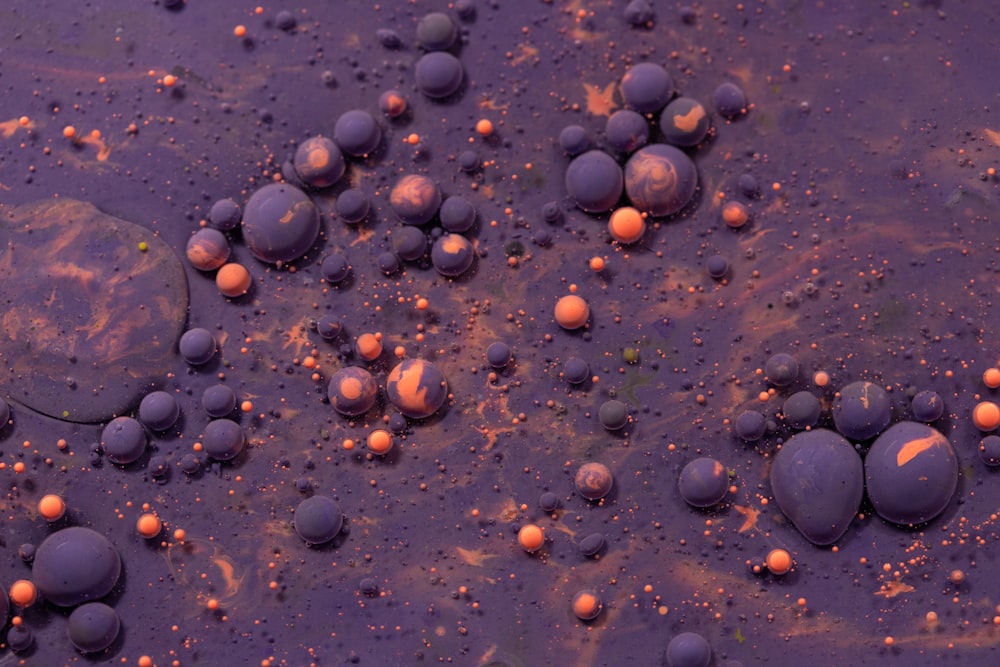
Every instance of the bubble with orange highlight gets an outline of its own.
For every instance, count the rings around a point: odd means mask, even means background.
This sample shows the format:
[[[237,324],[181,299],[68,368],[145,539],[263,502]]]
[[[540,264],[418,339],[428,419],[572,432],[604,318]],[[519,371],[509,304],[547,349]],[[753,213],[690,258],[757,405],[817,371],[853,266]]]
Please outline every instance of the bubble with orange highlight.
[[[374,404],[378,395],[378,387],[371,373],[361,367],[349,366],[338,371],[331,377],[328,387],[328,397],[336,411],[346,416],[356,416],[366,413]]]
[[[448,385],[443,373],[431,362],[421,359],[405,359],[391,370],[386,380],[386,389],[389,400],[404,416],[416,419],[421,419],[431,416],[441,408],[448,396]]]
[[[583,498],[594,501],[602,499],[611,491],[614,480],[610,469],[602,463],[596,462],[589,462],[582,465],[578,470],[574,481],[577,491]]]
[[[574,596],[571,605],[573,612],[580,620],[587,621],[595,619],[601,612],[603,608],[603,602],[601,597],[595,590],[589,589],[579,590]]]

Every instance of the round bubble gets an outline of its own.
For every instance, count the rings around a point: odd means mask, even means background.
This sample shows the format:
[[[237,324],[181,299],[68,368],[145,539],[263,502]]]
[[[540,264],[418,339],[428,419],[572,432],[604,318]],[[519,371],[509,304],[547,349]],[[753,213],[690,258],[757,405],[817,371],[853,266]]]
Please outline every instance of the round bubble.
[[[779,508],[808,540],[817,545],[830,545],[845,533],[859,508],[864,488],[864,472],[861,458],[849,442],[836,433],[827,429],[816,429],[797,433],[787,440],[774,457],[770,472],[770,481],[775,500]]]
[[[301,501],[295,511],[293,524],[296,532],[307,544],[314,545],[323,544],[333,539],[342,529],[344,518],[342,511],[333,499],[326,496],[316,495]]]
[[[606,546],[606,537],[601,533],[592,533],[581,540],[579,544],[579,549],[582,555],[589,557],[597,556]]]
[[[838,393],[833,405],[833,418],[837,430],[846,437],[854,440],[863,441],[873,438],[883,431],[891,420],[891,403],[887,393],[880,387],[868,381],[856,381],[845,386]]]
[[[229,242],[219,229],[204,227],[195,232],[189,239],[186,246],[186,256],[193,267],[201,271],[212,271],[222,266],[228,260],[231,250]]]
[[[641,211],[657,217],[669,216],[681,210],[692,200],[697,188],[698,179],[697,170],[692,160],[685,154],[675,147],[663,144],[653,144],[635,152],[625,165],[625,190],[633,205]]]
[[[727,470],[718,460],[707,457],[702,457],[693,460],[684,466],[680,475],[678,485],[681,496],[686,502],[694,507],[702,508],[714,506],[724,499],[729,489],[729,478]]]
[[[422,258],[426,251],[428,243],[426,234],[420,228],[410,225],[403,225],[392,230],[390,237],[392,243],[393,251],[402,259],[406,261],[416,261]]]
[[[583,153],[591,147],[591,143],[586,129],[579,125],[574,124],[564,127],[561,131],[558,139],[560,147],[569,155],[574,157]]]
[[[981,460],[988,466],[993,467],[1000,466],[1000,436],[994,435],[987,435],[981,441],[978,449]]]
[[[108,539],[92,529],[74,526],[63,529],[50,535],[39,545],[35,555],[33,567],[33,580],[40,594],[50,603],[63,607],[69,607],[101,598],[109,593],[118,581],[121,570],[120,556]]]
[[[729,271],[729,264],[725,257],[718,255],[712,255],[706,259],[706,268],[710,276],[714,279],[719,280],[725,277]]]
[[[21,625],[13,626],[8,629],[6,641],[11,650],[15,653],[25,652],[33,646],[34,642],[34,632],[26,625],[22,623]]]
[[[262,261],[272,263],[292,261],[301,257],[312,247],[320,231],[320,215],[315,205],[303,191],[291,185],[280,183],[273,183],[264,186],[256,191],[246,204],[242,224],[244,240],[252,254]]]
[[[438,214],[443,228],[448,231],[458,233],[465,232],[472,228],[476,219],[476,209],[467,199],[459,195],[455,195],[444,200],[440,207]]]
[[[401,177],[396,183],[390,193],[390,206],[402,222],[413,225],[422,225],[432,219],[437,213],[442,201],[441,193],[436,183],[427,176],[419,174],[409,174]]]
[[[369,213],[370,207],[370,203],[367,197],[361,190],[355,189],[347,189],[340,194],[336,200],[336,206],[338,215],[348,224],[357,224],[364,221]]]
[[[582,465],[578,470],[574,481],[577,492],[584,498],[591,500],[599,500],[607,495],[613,487],[613,474],[607,466],[598,462],[589,462]]]
[[[180,409],[176,399],[172,394],[164,391],[154,391],[144,397],[139,405],[139,420],[152,431],[164,431],[172,427],[176,422],[180,413]]]
[[[448,394],[448,387],[445,377],[435,365],[428,361],[420,359],[406,359],[392,369],[387,377],[386,388],[389,400],[403,415],[415,419],[421,419],[431,416],[444,404]]]
[[[438,239],[432,247],[431,254],[432,263],[437,271],[444,276],[455,277],[462,275],[472,266],[475,256],[475,252],[470,241],[460,234],[446,234]]]
[[[346,165],[342,152],[335,142],[326,137],[317,136],[308,138],[300,144],[294,155],[293,164],[296,174],[306,184],[314,188],[323,188],[331,186],[339,180],[345,172]]]
[[[596,213],[607,211],[617,203],[621,196],[624,186],[622,170],[618,163],[607,153],[597,150],[590,150],[574,158],[567,169],[565,177],[565,188],[579,208],[587,212]]]
[[[487,348],[486,355],[488,363],[494,368],[500,369],[506,367],[511,358],[511,350],[509,345],[502,341],[498,341],[493,343]]]
[[[764,370],[768,381],[776,387],[787,387],[794,383],[798,377],[799,369],[799,365],[796,359],[792,355],[785,353],[776,353],[767,360]]]
[[[756,179],[752,174],[744,173],[739,177],[738,184],[744,196],[751,198],[756,197],[759,193],[759,186]]]
[[[242,213],[239,205],[231,199],[225,198],[216,201],[210,209],[208,219],[211,225],[217,229],[223,231],[229,231],[236,228],[240,224]]]
[[[746,98],[742,89],[734,83],[726,82],[717,87],[714,93],[714,100],[717,111],[723,116],[730,119],[738,116],[745,111],[747,104]]]
[[[706,639],[698,633],[686,632],[677,635],[671,639],[667,647],[666,655],[668,667],[708,667],[711,661],[712,655],[711,647]]]
[[[591,377],[589,366],[585,360],[575,357],[570,357],[564,364],[562,373],[565,380],[571,384],[581,384],[587,381]]]
[[[233,460],[243,450],[245,443],[245,435],[239,424],[228,419],[216,419],[206,425],[203,437],[204,452],[214,459],[221,461]]]
[[[350,272],[350,264],[346,256],[338,253],[333,253],[326,256],[321,264],[320,270],[324,280],[332,284],[336,284],[346,279]]]
[[[894,424],[876,439],[865,457],[864,464],[868,496],[875,510],[883,519],[898,524],[907,525],[924,523],[939,515],[949,504],[957,485],[959,470],[956,453],[947,438],[937,430],[923,423],[905,421]]]
[[[608,143],[612,149],[621,154],[629,154],[648,143],[649,137],[649,125],[643,115],[628,109],[616,111],[609,116],[605,126],[605,133]]]
[[[217,349],[216,341],[211,332],[203,328],[191,328],[181,336],[179,343],[179,352],[189,365],[203,365],[213,358]]]
[[[232,414],[236,406],[237,401],[237,397],[234,391],[229,386],[222,384],[216,384],[205,389],[202,395],[201,403],[204,410],[211,418],[221,418]]]
[[[449,53],[441,51],[435,51],[422,56],[417,62],[415,68],[415,76],[418,88],[428,97],[434,99],[444,99],[456,93],[461,86],[464,76],[464,72],[461,64],[457,58]]]
[[[123,416],[114,419],[103,429],[101,440],[101,444],[108,459],[114,463],[124,465],[131,463],[139,459],[146,450],[147,442],[147,435],[141,423],[134,418]]]
[[[941,396],[936,392],[929,390],[923,390],[914,395],[911,401],[911,408],[914,418],[918,421],[930,423],[935,421],[944,415],[944,402]]]
[[[626,6],[623,14],[626,21],[633,27],[643,27],[648,25],[655,19],[655,12],[651,4],[646,0],[631,0]]]
[[[782,410],[786,421],[792,428],[801,430],[815,426],[821,414],[822,407],[818,397],[807,391],[801,391],[793,394],[785,400]]]
[[[401,265],[400,262],[400,258],[393,252],[389,251],[385,251],[378,254],[376,258],[376,262],[381,272],[386,275],[391,275],[398,271]]]
[[[747,410],[738,415],[734,424],[734,429],[738,436],[745,441],[750,442],[755,442],[761,438],[766,431],[767,425],[766,416],[759,411],[753,410]]]
[[[343,326],[340,320],[336,315],[330,314],[325,314],[318,319],[316,324],[318,333],[326,340],[331,340],[337,338],[343,330]]]
[[[674,89],[672,78],[665,68],[654,63],[640,63],[627,70],[620,83],[620,90],[626,106],[640,113],[656,113],[663,109],[673,95]]]
[[[685,97],[680,97],[669,103],[662,112],[659,119],[659,125],[667,142],[676,146],[685,147],[693,147],[702,142],[708,132],[710,124],[708,113],[701,103],[693,99]]]
[[[624,428],[628,422],[628,409],[625,403],[616,399],[612,399],[603,403],[599,410],[599,419],[606,430],[615,431]]]
[[[560,503],[558,498],[555,493],[549,491],[542,493],[539,499],[539,507],[546,512],[555,512],[559,507]]]
[[[328,387],[328,396],[331,404],[337,412],[346,416],[357,416],[365,413],[374,405],[378,394],[378,387],[373,377],[366,369],[355,366],[349,366],[338,371],[331,377]]]
[[[381,140],[381,130],[371,114],[363,110],[350,110],[341,115],[337,120],[334,126],[334,139],[343,152],[351,156],[362,157],[374,151]]]
[[[120,620],[116,611],[108,605],[98,602],[91,602],[82,605],[73,610],[68,619],[67,626],[69,638],[74,647],[82,653],[96,653],[106,649],[117,639],[120,629]]]
[[[418,41],[423,48],[429,51],[443,51],[452,46],[458,35],[458,28],[448,15],[440,12],[431,12],[422,17],[417,25],[416,33]]]

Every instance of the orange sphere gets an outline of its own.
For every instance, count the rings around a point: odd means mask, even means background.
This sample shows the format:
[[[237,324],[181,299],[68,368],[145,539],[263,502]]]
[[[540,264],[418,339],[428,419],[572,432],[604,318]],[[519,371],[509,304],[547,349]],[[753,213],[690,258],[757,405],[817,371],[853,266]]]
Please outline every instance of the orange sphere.
[[[603,607],[603,603],[599,594],[595,590],[585,589],[576,593],[572,601],[572,608],[574,613],[579,619],[587,621],[594,619],[599,615]]]
[[[986,386],[992,389],[1000,388],[1000,368],[993,367],[985,370],[983,374],[983,381]]]
[[[11,601],[15,606],[23,608],[29,607],[35,603],[37,599],[37,589],[33,581],[21,579],[14,582],[9,589],[9,596]]]
[[[791,570],[793,562],[790,554],[786,549],[777,548],[769,552],[766,558],[766,565],[771,573],[777,575],[783,575]]]
[[[153,538],[159,535],[162,529],[162,522],[155,514],[149,513],[144,513],[137,518],[136,526],[137,532],[143,537],[147,539]]]
[[[641,213],[635,207],[625,207],[615,210],[612,214],[608,223],[609,234],[619,243],[628,244],[633,243],[641,239],[645,231],[645,221]]]
[[[383,347],[379,339],[375,334],[369,333],[364,333],[357,338],[356,345],[357,355],[366,361],[372,361],[378,358],[382,353]]]
[[[585,325],[589,317],[589,304],[581,297],[574,294],[570,294],[560,298],[555,307],[554,312],[555,318],[559,325],[568,330],[575,330]]]
[[[387,454],[391,449],[393,444],[391,435],[388,430],[380,429],[375,429],[368,434],[367,443],[369,449],[373,453],[380,456]]]
[[[543,529],[535,524],[526,524],[519,530],[518,537],[519,544],[528,552],[534,552],[540,549],[545,541]]]
[[[972,418],[973,422],[978,429],[985,432],[996,430],[1000,424],[1000,406],[991,401],[982,401],[975,406],[972,412]]]
[[[42,497],[38,503],[38,508],[39,514],[49,522],[53,522],[59,520],[65,515],[66,505],[64,501],[59,495],[53,494],[49,494]]]
[[[251,283],[251,277],[248,270],[243,265],[236,263],[229,263],[222,266],[219,270],[216,276],[216,283],[219,290],[224,296],[232,298],[238,297],[244,295],[249,290]]]
[[[749,220],[749,209],[743,203],[736,201],[730,201],[725,204],[722,209],[722,216],[725,223],[732,228],[740,228]]]
[[[493,123],[488,119],[482,119],[477,122],[476,127],[477,133],[484,137],[486,137],[492,134],[494,129]]]

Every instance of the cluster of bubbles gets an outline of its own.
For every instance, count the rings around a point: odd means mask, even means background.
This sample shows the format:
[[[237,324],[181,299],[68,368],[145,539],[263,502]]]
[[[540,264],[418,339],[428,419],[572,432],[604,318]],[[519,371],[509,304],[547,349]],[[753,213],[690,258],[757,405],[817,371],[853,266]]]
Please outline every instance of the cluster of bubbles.
[[[692,201],[698,186],[698,173],[693,161],[684,150],[702,144],[709,132],[711,123],[707,108],[697,100],[682,96],[674,98],[675,90],[672,78],[665,68],[655,63],[645,62],[632,67],[624,74],[619,87],[625,108],[611,113],[604,128],[607,150],[594,148],[585,128],[575,124],[564,128],[559,137],[560,146],[572,158],[565,175],[566,191],[579,208],[589,213],[602,213],[618,206],[624,192],[632,207],[641,213],[656,217],[672,216],[682,210]],[[746,112],[747,102],[741,89],[733,83],[724,83],[716,90],[714,98],[716,111],[728,120]],[[635,242],[641,233],[622,242]]]
[[[885,389],[869,381],[855,381],[842,386],[832,399],[830,427],[821,422],[823,413],[821,399],[808,389],[790,393],[782,404],[783,421],[793,431],[774,456],[768,476],[776,504],[805,538],[816,545],[834,544],[846,531],[859,510],[865,491],[877,515],[891,523],[907,526],[923,524],[937,517],[950,503],[956,489],[959,471],[956,453],[947,438],[930,424],[943,415],[943,402],[935,392],[916,392],[911,399],[912,420],[900,420],[892,425],[892,402]],[[721,464],[715,469],[708,458],[690,462],[681,475],[681,495],[692,505],[701,507],[719,502],[724,498],[725,474]],[[769,383],[780,390],[792,387],[800,380],[798,360],[786,353],[778,353],[768,358],[764,371]],[[734,430],[743,441],[755,443],[777,427],[759,410],[746,410],[735,419]]]

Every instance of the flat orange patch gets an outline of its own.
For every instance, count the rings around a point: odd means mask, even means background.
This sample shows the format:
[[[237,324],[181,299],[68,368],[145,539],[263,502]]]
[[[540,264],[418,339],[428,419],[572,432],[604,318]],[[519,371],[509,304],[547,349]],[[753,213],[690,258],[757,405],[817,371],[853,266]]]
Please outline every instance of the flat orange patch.
[[[889,582],[880,588],[881,589],[873,594],[887,598],[892,598],[898,595],[910,592],[914,590],[913,586],[904,583],[897,579]]]
[[[739,514],[743,516],[743,522],[737,532],[742,533],[758,529],[757,523],[760,513],[761,512],[750,506],[746,506],[734,505],[733,507]]]
[[[699,105],[694,107],[686,114],[675,114],[673,117],[673,123],[675,127],[685,132],[692,132],[697,128],[698,124],[705,116],[705,109]]]
[[[471,566],[482,567],[486,560],[497,557],[497,554],[486,553],[482,550],[477,550],[467,549],[460,547],[456,547],[459,558],[465,563]]]
[[[603,89],[594,84],[584,83],[582,84],[586,92],[586,107],[589,113],[599,116],[609,116],[618,106],[614,99],[615,88],[616,84],[614,82],[607,84]]]

